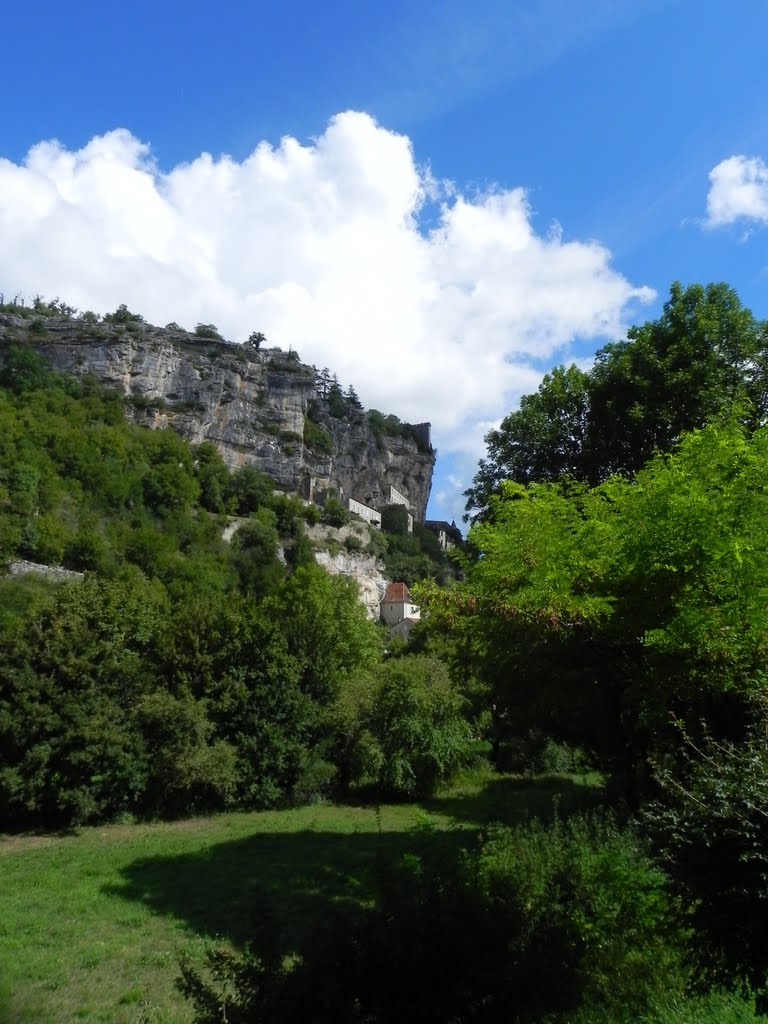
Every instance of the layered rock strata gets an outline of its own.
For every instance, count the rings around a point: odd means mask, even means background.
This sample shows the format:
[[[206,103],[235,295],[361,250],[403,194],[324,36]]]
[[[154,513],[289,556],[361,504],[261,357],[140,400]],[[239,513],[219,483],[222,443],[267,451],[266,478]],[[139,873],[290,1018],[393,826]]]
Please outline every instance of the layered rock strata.
[[[126,412],[135,422],[152,427],[171,426],[192,443],[213,442],[230,468],[251,464],[270,476],[280,487],[321,503],[332,492],[345,503],[351,497],[378,508],[389,500],[390,486],[407,497],[416,521],[423,521],[430,490],[435,457],[428,441],[428,423],[420,426],[418,439],[374,431],[364,411],[351,408],[341,417],[331,415],[330,404],[316,394],[314,368],[302,363],[296,353],[273,348],[259,349],[133,321],[125,324],[87,324],[75,319],[47,317],[33,320],[0,313],[0,348],[15,341],[33,344],[58,371],[95,376],[103,385],[117,390],[126,397]]]

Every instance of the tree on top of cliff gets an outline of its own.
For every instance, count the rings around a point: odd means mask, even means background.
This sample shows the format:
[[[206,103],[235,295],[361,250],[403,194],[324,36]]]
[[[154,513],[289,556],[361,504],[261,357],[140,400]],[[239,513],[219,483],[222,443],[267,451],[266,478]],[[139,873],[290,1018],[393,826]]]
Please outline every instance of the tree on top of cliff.
[[[359,410],[363,408],[362,404],[354,387],[350,384],[345,394],[345,399],[349,407]]]
[[[210,324],[198,323],[195,328],[194,332],[196,336],[216,340],[224,340],[214,324]]]
[[[315,370],[315,385],[318,396],[324,399],[327,397],[328,391],[330,386],[331,378],[330,370],[326,367],[319,371]]]
[[[329,410],[331,415],[337,418],[343,418],[347,410],[347,405],[345,401],[343,391],[339,382],[338,377],[334,374],[331,380],[326,399],[328,403]]]
[[[123,303],[119,305],[117,309],[112,313],[104,314],[104,322],[116,324],[139,323],[145,323],[144,318],[140,314],[134,313],[128,309],[127,305]]]

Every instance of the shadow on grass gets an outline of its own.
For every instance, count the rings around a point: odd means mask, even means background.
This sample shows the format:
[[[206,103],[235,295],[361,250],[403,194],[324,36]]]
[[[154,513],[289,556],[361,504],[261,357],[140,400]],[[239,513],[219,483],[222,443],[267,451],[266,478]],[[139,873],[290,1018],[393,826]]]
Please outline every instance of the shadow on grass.
[[[414,832],[345,834],[304,830],[291,833],[265,833],[218,844],[204,852],[139,859],[123,869],[124,882],[106,889],[111,894],[142,903],[156,912],[182,920],[198,935],[224,938],[239,946],[258,929],[264,915],[271,911],[290,943],[300,941],[310,925],[320,920],[333,903],[360,904],[373,898],[377,860],[388,862],[418,848],[425,839]],[[446,840],[457,845],[471,841],[471,833],[449,832]]]
[[[544,821],[551,820],[556,813],[562,816],[595,808],[605,801],[603,789],[588,778],[556,775],[543,775],[538,777],[500,776],[487,778],[479,789],[470,788],[465,794],[461,789],[434,798],[424,803],[425,808],[452,817],[458,822],[482,827],[495,820],[512,826],[535,818]]]
[[[527,779],[505,777],[485,779],[465,794],[456,792],[424,802],[424,809],[455,820],[457,827],[452,829],[416,829],[400,832],[359,831],[352,833],[314,830],[256,833],[246,838],[224,842],[197,852],[138,859],[123,869],[123,882],[106,890],[124,899],[140,902],[155,912],[181,920],[198,935],[222,938],[240,945],[257,930],[269,911],[291,944],[298,943],[333,905],[366,903],[374,897],[377,865],[395,862],[407,853],[418,853],[424,844],[441,843],[450,850],[473,843],[473,826],[481,827],[494,820],[512,824],[535,818],[550,819],[557,808],[564,815],[597,804],[601,791],[570,779],[556,776]]]

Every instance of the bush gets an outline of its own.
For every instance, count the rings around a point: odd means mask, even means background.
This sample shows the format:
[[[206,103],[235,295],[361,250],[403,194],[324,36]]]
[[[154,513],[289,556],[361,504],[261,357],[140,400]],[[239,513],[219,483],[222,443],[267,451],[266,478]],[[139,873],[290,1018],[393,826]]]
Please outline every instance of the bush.
[[[140,323],[144,323],[144,318],[140,315],[132,312],[127,308],[126,304],[121,304],[114,313],[104,315],[104,322],[114,324],[122,324],[126,325],[132,322]]]
[[[562,774],[583,773],[591,770],[592,766],[583,750],[547,736],[540,731],[533,729],[526,736],[506,742],[500,749],[498,767],[504,770],[532,775],[541,774]]]
[[[754,998],[728,992],[714,992],[702,996],[674,997],[638,1020],[638,1024],[754,1024],[757,1020],[764,1022],[768,1019],[762,1015],[758,1016]]]
[[[381,528],[383,532],[403,536],[408,536],[408,510],[403,504],[391,504],[385,506],[381,511]]]
[[[473,853],[459,856],[449,844],[428,836],[399,862],[380,870],[378,903],[372,908],[329,906],[322,923],[298,950],[290,946],[271,923],[268,910],[246,956],[240,959],[220,950],[210,955],[208,976],[185,964],[181,988],[195,1002],[198,1024],[217,1021],[346,1022],[443,1024],[447,1021],[506,1022],[521,1024],[634,1024],[655,1006],[681,995],[687,977],[681,963],[682,936],[674,925],[675,910],[662,873],[651,864],[632,834],[620,833],[610,821],[578,819],[571,822],[492,829]]]
[[[756,990],[765,989],[768,964],[768,934],[765,924],[768,913],[768,754],[763,726],[739,745],[706,739],[699,747],[686,737],[680,759],[656,770],[663,796],[644,810],[643,819],[652,835],[662,861],[692,909],[692,921],[699,934],[698,949],[714,978],[728,981],[735,975],[745,976]]]
[[[331,436],[325,428],[316,424],[307,417],[304,422],[303,435],[304,444],[309,448],[316,452],[324,454],[330,454],[333,448],[333,444]]]
[[[349,513],[337,499],[333,497],[329,497],[326,501],[323,510],[323,522],[328,525],[338,528],[346,525],[349,520]]]
[[[372,787],[383,794],[405,797],[430,794],[466,760],[471,736],[463,716],[464,702],[452,684],[446,666],[435,659],[422,656],[412,656],[390,660],[379,667],[374,675],[352,677],[346,682],[331,714],[331,727],[335,734],[336,760],[340,767],[340,782],[343,788]]]
[[[215,325],[209,324],[198,323],[194,330],[194,334],[199,337],[220,340],[224,340]]]
[[[322,510],[315,504],[304,506],[303,516],[308,525],[316,525],[322,520]]]

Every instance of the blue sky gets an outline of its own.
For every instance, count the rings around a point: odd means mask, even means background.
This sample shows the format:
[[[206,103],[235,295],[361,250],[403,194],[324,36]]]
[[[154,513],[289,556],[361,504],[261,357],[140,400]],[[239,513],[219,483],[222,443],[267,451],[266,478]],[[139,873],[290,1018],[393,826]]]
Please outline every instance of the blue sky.
[[[78,306],[105,311],[124,301],[157,322],[214,322],[236,340],[256,329],[354,384],[364,402],[412,419],[431,419],[440,452],[430,514],[458,520],[485,432],[557,362],[586,358],[630,324],[657,315],[671,281],[728,281],[757,315],[768,318],[768,60],[768,6],[756,0],[583,0],[399,2],[259,3],[32,3],[5,10],[0,147],[0,291],[64,296]]]

